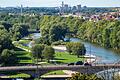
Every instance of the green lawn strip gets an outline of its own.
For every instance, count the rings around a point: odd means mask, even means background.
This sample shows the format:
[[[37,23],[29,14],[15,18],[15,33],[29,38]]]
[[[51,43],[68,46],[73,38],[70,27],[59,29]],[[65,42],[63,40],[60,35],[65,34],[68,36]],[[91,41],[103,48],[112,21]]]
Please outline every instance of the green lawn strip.
[[[83,59],[82,56],[79,58],[75,55],[71,55],[67,52],[56,52],[55,57],[55,61],[56,59],[57,63],[68,63],[80,61],[84,61],[84,57]]]
[[[66,74],[62,71],[64,70],[56,70],[58,71],[53,71],[45,74],[42,76],[53,75],[64,75]]]
[[[14,42],[14,46],[19,47],[25,49],[30,50],[32,49],[26,46],[24,46],[18,42]]]
[[[19,74],[8,76],[10,78],[30,78],[30,75],[28,74],[23,73],[19,73]]]
[[[24,51],[16,51],[16,56],[19,64],[20,63],[33,63],[34,61],[33,60],[32,53]]]
[[[24,44],[28,44],[31,40],[19,40],[19,43]]]
[[[28,78],[32,77],[28,74],[17,72],[0,72],[0,75],[5,76],[7,77],[5,78]]]

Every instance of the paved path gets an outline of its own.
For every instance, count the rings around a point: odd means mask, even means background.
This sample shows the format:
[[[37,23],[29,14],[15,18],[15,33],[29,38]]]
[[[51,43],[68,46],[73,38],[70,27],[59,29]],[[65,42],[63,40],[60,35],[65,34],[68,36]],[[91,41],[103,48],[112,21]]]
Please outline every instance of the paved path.
[[[72,74],[78,73],[76,71],[64,70],[63,71],[64,73],[72,76]]]
[[[41,76],[41,78],[64,78],[73,77],[70,75],[49,75],[45,76]]]

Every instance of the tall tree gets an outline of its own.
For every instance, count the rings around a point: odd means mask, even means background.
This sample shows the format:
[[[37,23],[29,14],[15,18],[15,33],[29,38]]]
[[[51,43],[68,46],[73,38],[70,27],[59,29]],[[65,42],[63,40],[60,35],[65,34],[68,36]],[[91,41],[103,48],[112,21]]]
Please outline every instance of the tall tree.
[[[65,24],[56,24],[52,26],[49,31],[50,38],[50,42],[52,42],[60,40],[64,40],[64,38],[66,34],[68,31],[68,29]]]
[[[42,44],[36,44],[36,45],[32,47],[32,52],[34,57],[36,58],[40,58],[42,61],[43,56],[42,58],[42,52],[44,49],[44,45]]]
[[[12,49],[14,47],[10,38],[10,34],[4,29],[1,30],[0,28],[0,51],[1,53],[3,49]]]
[[[10,65],[11,63],[15,63],[16,57],[15,56],[15,52],[11,50],[5,49],[2,51],[1,58],[1,62],[5,65]]]
[[[50,46],[46,46],[43,51],[43,56],[48,62],[52,59],[54,58],[55,50]]]
[[[66,47],[68,52],[74,54],[78,56],[76,57],[82,56],[80,55],[85,55],[86,51],[86,49],[83,43],[82,45],[80,42],[71,42],[67,44]]]

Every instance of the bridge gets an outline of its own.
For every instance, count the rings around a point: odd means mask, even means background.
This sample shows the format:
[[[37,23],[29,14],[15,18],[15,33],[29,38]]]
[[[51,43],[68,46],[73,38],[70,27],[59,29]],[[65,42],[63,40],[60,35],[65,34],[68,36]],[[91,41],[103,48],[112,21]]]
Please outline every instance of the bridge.
[[[51,71],[60,70],[69,70],[76,71],[82,73],[92,74],[102,71],[109,69],[120,69],[120,64],[109,64],[103,65],[105,64],[98,64],[100,65],[86,66],[82,66],[84,65],[79,66],[75,65],[74,66],[60,65],[51,65],[41,66],[43,65],[35,66],[20,66],[6,67],[0,67],[0,72],[5,72],[3,71],[7,72],[8,70],[8,72],[12,71],[13,73],[13,71],[17,72],[21,72],[29,74],[33,77],[40,75],[38,76],[40,76]],[[39,74],[36,74],[36,69],[37,71]]]

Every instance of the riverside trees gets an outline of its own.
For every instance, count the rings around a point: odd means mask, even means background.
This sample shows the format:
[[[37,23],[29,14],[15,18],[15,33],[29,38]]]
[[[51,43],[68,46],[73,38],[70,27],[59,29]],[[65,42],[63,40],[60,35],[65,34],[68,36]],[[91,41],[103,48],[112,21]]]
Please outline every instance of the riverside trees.
[[[85,44],[82,44],[78,42],[74,43],[75,42],[69,42],[71,43],[67,43],[66,47],[68,52],[71,54],[74,54],[78,56],[76,57],[82,56],[80,55],[85,55],[86,51],[86,49],[84,45]]]
[[[50,28],[49,26],[43,26],[41,29],[42,39],[43,37],[44,41],[43,42],[41,38],[41,40],[42,42],[47,44],[49,41],[49,44],[56,41],[60,40],[64,40],[65,36],[68,31],[68,29],[66,25],[64,23],[56,24],[52,23],[54,24],[51,24]],[[46,39],[47,41],[46,43],[45,41]],[[48,25],[49,25],[49,24],[48,23]]]
[[[13,36],[12,39],[14,40],[18,40],[25,36],[27,36],[29,32],[28,31],[29,26],[25,24],[14,24],[12,28],[11,27],[10,32]]]
[[[45,45],[41,44],[36,44],[36,45],[32,47],[32,52],[34,57],[36,58],[40,58],[41,60],[44,59],[46,59],[49,63],[49,60],[53,59],[54,57],[55,52],[53,48],[50,46]]]
[[[47,36],[47,40],[54,41],[56,41],[57,35],[58,35],[60,30],[55,27],[54,28],[53,30],[53,26],[57,24],[62,24],[66,25],[67,28],[63,28],[66,29],[66,33],[64,34],[68,33],[66,34],[70,33],[68,34],[72,35],[70,34],[74,35],[74,36],[84,40],[87,41],[98,44],[99,45],[107,48],[111,48],[117,50],[119,50],[120,48],[120,39],[119,35],[120,31],[120,21],[116,20],[100,20],[97,22],[90,21],[86,21],[82,19],[70,17],[64,18],[65,17],[51,16],[43,16],[41,19],[40,24],[41,32],[42,36]],[[61,31],[60,35],[62,33]],[[63,29],[62,27],[61,30]],[[61,39],[60,37],[59,39]],[[51,30],[53,31],[50,31]]]

